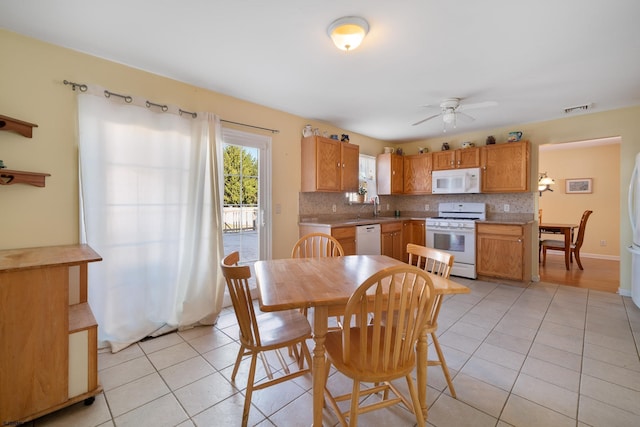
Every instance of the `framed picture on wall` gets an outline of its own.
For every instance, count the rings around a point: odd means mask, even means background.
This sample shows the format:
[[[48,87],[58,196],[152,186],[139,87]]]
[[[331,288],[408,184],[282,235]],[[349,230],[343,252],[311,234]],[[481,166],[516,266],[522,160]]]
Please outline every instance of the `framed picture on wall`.
[[[566,194],[579,194],[592,193],[592,178],[580,178],[578,179],[566,179]]]

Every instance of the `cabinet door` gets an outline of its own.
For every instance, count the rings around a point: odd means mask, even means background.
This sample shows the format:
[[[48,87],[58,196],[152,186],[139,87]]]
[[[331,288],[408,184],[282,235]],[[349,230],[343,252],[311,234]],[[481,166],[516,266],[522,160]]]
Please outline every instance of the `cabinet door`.
[[[316,138],[316,170],[317,190],[334,191],[339,191],[341,188],[342,163],[341,154],[341,142],[325,138]]]
[[[402,222],[398,221],[399,222],[385,223],[381,224],[381,253],[383,254],[402,261],[404,252],[402,247],[403,243]]]
[[[456,150],[456,168],[467,168],[480,167],[480,147],[476,147],[470,148]]]
[[[439,152],[433,152],[433,170],[440,170],[455,169],[455,151],[441,151]]]
[[[515,225],[500,225],[496,224],[484,225],[479,224],[477,238],[477,271],[479,275],[522,281],[525,276],[525,240],[523,234],[523,227]]]
[[[354,144],[342,143],[341,146],[341,189],[344,191],[357,192],[359,185],[359,146]]]
[[[379,195],[402,194],[403,192],[403,181],[404,177],[403,170],[403,157],[395,154],[379,154],[376,159],[376,169],[377,191]]]
[[[403,186],[404,188],[404,194],[431,194],[432,187],[431,183],[432,157],[431,153],[408,156],[405,156],[403,164],[404,180]]]
[[[481,191],[484,193],[498,193],[525,192],[529,191],[529,178],[530,172],[529,149],[529,141],[501,144],[481,147],[482,187]]]
[[[424,246],[425,244],[425,220],[408,220],[403,222],[402,239],[403,261],[406,262],[408,261],[408,254],[406,250],[408,244],[411,243]]]
[[[356,251],[356,240],[355,242],[356,231],[355,227],[352,226],[348,227],[337,227],[331,229],[331,235],[337,239],[340,243],[344,251],[344,255],[355,255]]]

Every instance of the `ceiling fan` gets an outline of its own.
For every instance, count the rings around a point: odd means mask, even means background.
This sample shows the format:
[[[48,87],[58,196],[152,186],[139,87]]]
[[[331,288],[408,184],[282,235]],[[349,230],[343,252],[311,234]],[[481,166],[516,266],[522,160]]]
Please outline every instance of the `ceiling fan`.
[[[442,116],[443,124],[443,131],[446,132],[447,125],[452,125],[455,129],[457,119],[459,118],[470,122],[476,120],[475,119],[462,111],[496,106],[498,102],[490,101],[472,104],[461,104],[461,98],[447,98],[442,101],[439,106],[430,105],[426,105],[426,107],[433,108],[440,108],[440,113],[432,115],[413,124],[415,126],[437,117]]]

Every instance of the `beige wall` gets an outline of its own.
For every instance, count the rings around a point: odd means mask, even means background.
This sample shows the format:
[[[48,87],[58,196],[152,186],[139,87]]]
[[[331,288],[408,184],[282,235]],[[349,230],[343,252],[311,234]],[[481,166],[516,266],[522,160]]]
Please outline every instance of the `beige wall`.
[[[0,62],[0,114],[37,124],[32,140],[11,132],[0,132],[0,157],[10,169],[50,173],[44,189],[25,185],[13,185],[0,187],[0,204],[2,211],[0,225],[0,249],[77,243],[79,238],[78,227],[78,184],[76,118],[77,114],[75,96],[70,87],[63,84],[63,80],[99,85],[118,93],[142,96],[155,102],[177,105],[188,111],[210,111],[227,120],[280,130],[279,134],[263,133],[272,137],[272,206],[281,205],[280,214],[272,214],[273,258],[289,257],[290,249],[298,238],[298,196],[300,185],[300,145],[301,131],[308,120],[121,65],[0,30],[0,50],[3,58]],[[309,122],[315,127],[337,134],[350,133],[352,143],[360,145],[362,153],[373,155],[380,151],[383,143],[323,123]],[[244,131],[254,131],[247,128],[238,128]]]
[[[551,186],[552,192],[544,192],[539,201],[539,206],[543,211],[543,222],[568,223],[578,223],[583,212],[590,209],[594,212],[588,220],[581,254],[585,257],[592,255],[612,259],[618,259],[620,252],[620,225],[618,219],[620,215],[619,167],[620,161],[620,143],[562,150],[562,144],[548,146],[552,150],[539,150],[539,170],[546,173],[555,180],[555,184]],[[589,194],[567,194],[565,190],[566,179],[593,178],[593,192]],[[605,246],[599,244],[604,240]],[[571,147],[575,144],[564,144]]]
[[[31,140],[9,132],[0,132],[0,157],[12,169],[51,173],[45,188],[22,185],[0,187],[0,206],[2,210],[0,225],[0,249],[76,243],[78,239],[77,148],[75,95],[61,80],[67,80],[103,86],[116,92],[142,96],[157,102],[178,105],[187,111],[211,111],[225,119],[280,130],[279,134],[273,134],[273,189],[272,206],[281,205],[281,214],[273,214],[273,257],[278,258],[288,256],[290,248],[297,239],[298,194],[300,185],[300,132],[308,120],[111,62],[37,41],[0,30],[0,50],[2,57],[0,64],[0,114],[39,124]],[[499,142],[505,140],[509,131],[519,129],[534,145],[619,136],[623,139],[620,148],[620,228],[621,288],[630,289],[631,258],[624,248],[630,244],[630,226],[626,214],[626,188],[632,171],[634,155],[640,150],[640,106],[613,111],[582,115],[559,120],[526,124],[463,135],[451,138],[445,137],[403,144],[406,154],[416,153],[418,145],[438,150],[444,140],[451,142],[453,148],[458,148],[463,140],[483,144],[487,135],[494,134]],[[332,133],[350,133],[352,142],[361,146],[361,153],[375,155],[388,143],[364,137],[321,123],[310,122],[314,126]],[[537,150],[532,150],[532,175],[537,172],[538,162]]]

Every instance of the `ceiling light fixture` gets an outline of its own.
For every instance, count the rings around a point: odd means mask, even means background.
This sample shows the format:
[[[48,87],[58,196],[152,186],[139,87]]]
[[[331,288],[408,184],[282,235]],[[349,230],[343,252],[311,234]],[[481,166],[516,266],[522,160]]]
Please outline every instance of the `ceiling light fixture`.
[[[366,20],[362,18],[353,16],[350,16],[337,19],[329,25],[327,32],[337,47],[342,50],[347,51],[353,50],[359,46],[369,30],[369,26]]]
[[[544,173],[539,173],[538,190],[540,194],[540,196],[542,196],[542,192],[547,191],[549,191],[553,192],[553,190],[549,187],[556,182],[553,179],[547,176],[547,172],[542,172]]]

